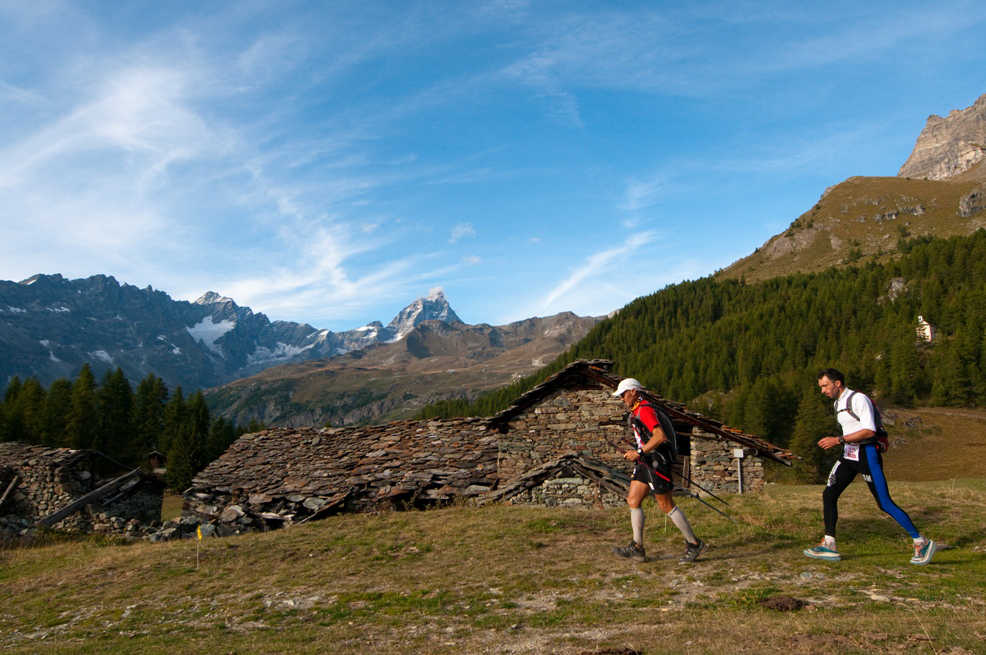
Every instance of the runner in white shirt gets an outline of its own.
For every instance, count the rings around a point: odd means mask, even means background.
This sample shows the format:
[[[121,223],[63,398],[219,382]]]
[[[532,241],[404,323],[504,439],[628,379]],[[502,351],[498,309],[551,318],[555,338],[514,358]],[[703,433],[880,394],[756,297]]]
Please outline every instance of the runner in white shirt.
[[[890,496],[882,465],[882,457],[876,438],[877,429],[872,402],[866,395],[845,387],[843,373],[830,368],[819,373],[818,382],[821,392],[835,401],[836,416],[842,428],[842,436],[823,437],[817,444],[825,450],[841,445],[844,451],[831,470],[823,496],[823,507],[825,530],[824,538],[818,546],[803,551],[809,557],[834,561],[841,560],[835,541],[839,497],[858,474],[862,475],[879,507],[897,521],[913,539],[914,555],[909,562],[919,565],[928,564],[935,552],[937,543],[920,535],[907,513],[894,503]]]

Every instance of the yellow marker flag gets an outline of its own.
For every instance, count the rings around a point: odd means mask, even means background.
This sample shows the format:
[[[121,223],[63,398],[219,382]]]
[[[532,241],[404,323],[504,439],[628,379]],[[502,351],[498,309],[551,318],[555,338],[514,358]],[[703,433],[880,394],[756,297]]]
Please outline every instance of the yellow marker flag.
[[[197,537],[200,542],[203,538],[202,532],[201,530],[201,525],[197,526]]]

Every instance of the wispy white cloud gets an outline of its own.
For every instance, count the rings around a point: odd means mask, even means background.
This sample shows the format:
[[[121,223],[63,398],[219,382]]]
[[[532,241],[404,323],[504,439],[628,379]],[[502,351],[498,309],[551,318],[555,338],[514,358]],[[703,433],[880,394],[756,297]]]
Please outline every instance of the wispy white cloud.
[[[667,187],[668,182],[665,174],[659,173],[649,179],[643,180],[632,179],[626,185],[624,199],[620,205],[621,210],[633,212],[652,205],[659,201],[661,193]]]
[[[471,223],[458,223],[452,228],[449,240],[449,244],[454,244],[464,238],[475,238],[477,233],[475,229]]]
[[[758,85],[779,74],[815,69],[838,62],[858,61],[885,54],[916,41],[937,40],[948,35],[972,30],[986,21],[986,6],[967,0],[946,1],[931,7],[896,6],[889,13],[886,7],[855,4],[822,17],[815,11],[770,3],[727,3],[679,8],[642,8],[568,13],[549,22],[535,22],[521,27],[529,51],[502,69],[502,75],[530,86],[544,97],[555,99],[554,112],[560,116],[570,114],[572,122],[581,126],[578,92],[583,89],[622,89],[667,95],[712,97],[726,90],[747,91],[753,79]]]
[[[553,306],[559,299],[569,294],[588,280],[604,275],[615,273],[616,268],[615,263],[624,260],[628,255],[653,241],[657,234],[652,231],[633,233],[623,244],[589,256],[581,266],[573,271],[562,281],[551,290],[541,303],[546,308]]]
[[[19,87],[0,80],[0,102],[7,102],[28,105],[41,105],[45,103],[44,98],[39,94],[31,90]]]

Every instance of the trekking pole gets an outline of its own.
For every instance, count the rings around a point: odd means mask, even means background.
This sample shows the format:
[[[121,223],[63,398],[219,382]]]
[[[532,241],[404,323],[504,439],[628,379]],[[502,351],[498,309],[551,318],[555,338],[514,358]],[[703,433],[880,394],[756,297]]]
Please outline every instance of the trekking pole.
[[[675,489],[686,495],[697,500],[710,509],[720,514],[735,524],[736,520],[727,513],[722,511],[704,500],[697,494],[688,490],[679,487]]]
[[[728,505],[728,501],[724,500],[713,493],[709,490],[703,487],[689,477],[681,473],[676,473],[681,479],[696,487],[707,494],[711,497],[717,500],[725,505]]]

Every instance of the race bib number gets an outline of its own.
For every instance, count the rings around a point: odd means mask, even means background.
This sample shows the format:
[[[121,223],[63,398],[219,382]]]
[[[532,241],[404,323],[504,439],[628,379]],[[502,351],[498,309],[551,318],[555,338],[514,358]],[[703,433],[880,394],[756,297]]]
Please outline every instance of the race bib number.
[[[852,461],[859,461],[859,444],[845,444],[844,453],[844,459]]]

